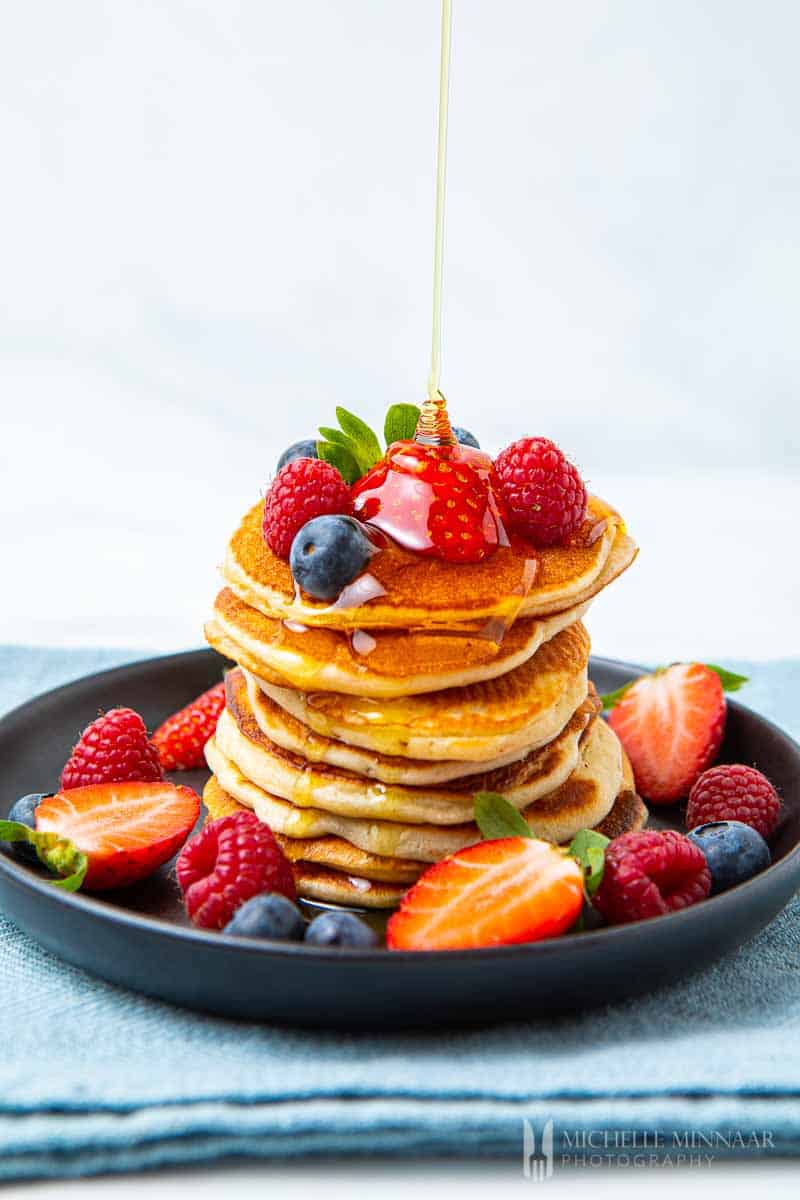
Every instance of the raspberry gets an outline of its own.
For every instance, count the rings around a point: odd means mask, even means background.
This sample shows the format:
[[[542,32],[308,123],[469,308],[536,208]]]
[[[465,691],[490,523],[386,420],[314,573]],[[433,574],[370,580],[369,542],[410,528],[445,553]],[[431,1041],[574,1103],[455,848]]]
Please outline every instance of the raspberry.
[[[132,781],[154,782],[164,779],[157,748],[148,739],[147,731],[141,716],[129,708],[115,708],[101,715],[84,730],[62,772],[60,785],[62,790],[91,785]]]
[[[510,522],[515,530],[539,547],[558,546],[579,530],[585,519],[587,510],[587,491],[579,473],[554,443],[546,437],[520,439],[501,452],[495,463],[501,494],[508,508]]]
[[[686,825],[689,830],[710,822],[735,820],[748,825],[766,838],[773,832],[779,818],[780,800],[773,786],[763,774],[754,768],[739,764],[729,765],[725,764],[711,768],[702,774],[690,792],[686,815]]]
[[[221,683],[202,694],[190,704],[171,716],[158,728],[153,736],[153,743],[157,747],[162,767],[167,771],[199,769],[205,766],[204,749],[207,742],[214,733],[220,715],[225,706],[225,684]]]
[[[293,540],[298,531],[310,520],[321,515],[352,515],[352,502],[349,490],[338,469],[319,459],[300,458],[285,465],[273,481],[264,501],[263,534],[266,543],[278,557],[288,560]]]
[[[225,926],[239,907],[253,896],[266,892],[277,892],[292,900],[296,898],[293,870],[268,827],[251,811],[238,811],[207,824],[183,849],[176,864],[177,879],[183,893],[186,911],[193,922],[201,927],[219,929]]]
[[[614,839],[606,849],[603,880],[594,898],[595,905],[610,924],[626,923],[656,916],[687,907],[708,896],[711,889],[711,876],[703,852],[684,835],[672,830],[631,832]]]

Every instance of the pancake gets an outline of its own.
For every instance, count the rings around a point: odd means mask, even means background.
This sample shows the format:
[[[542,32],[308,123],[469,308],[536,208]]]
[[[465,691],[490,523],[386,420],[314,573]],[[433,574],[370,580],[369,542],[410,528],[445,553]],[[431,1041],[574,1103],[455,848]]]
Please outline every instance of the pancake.
[[[241,672],[229,672],[226,681],[226,707],[218,722],[215,739],[218,750],[237,767],[245,778],[272,796],[288,801],[299,808],[319,809],[349,818],[442,825],[470,823],[474,809],[473,795],[477,791],[494,791],[504,796],[519,811],[560,788],[580,763],[582,738],[589,735],[590,723],[597,718],[593,702],[583,704],[554,741],[507,766],[430,787],[415,787],[371,781],[360,775],[326,763],[310,763],[303,757],[275,744],[263,733],[252,712],[246,682]]]
[[[548,743],[561,731],[587,695],[590,641],[583,625],[577,622],[543,644],[533,657],[502,677],[469,686],[399,699],[380,700],[321,692],[308,693],[279,687],[259,677],[258,682],[265,694],[311,730],[334,740],[381,754],[443,762],[487,763],[505,755],[521,755]]]
[[[393,543],[373,556],[367,578],[332,605],[296,593],[288,563],[273,554],[262,539],[263,504],[252,507],[231,539],[223,569],[224,579],[243,601],[268,616],[314,626],[343,629],[408,628],[433,625],[476,630],[481,622],[547,615],[587,601],[633,561],[637,549],[616,512],[595,497],[590,497],[586,523],[572,545],[537,550],[518,537],[480,564],[454,564],[406,551]]]
[[[247,684],[247,696],[250,709],[261,731],[271,742],[313,763],[326,763],[380,782],[418,787],[446,783],[451,780],[472,776],[503,767],[524,757],[526,750],[516,750],[486,762],[438,761],[389,755],[352,746],[315,732],[293,716],[263,691],[255,677],[246,672],[242,672]]]
[[[220,749],[215,735],[206,745],[206,758],[221,787],[240,803],[251,808],[275,832],[294,838],[307,838],[328,835],[338,836],[372,855],[434,862],[480,839],[477,826],[471,822],[450,826],[359,818],[309,807],[302,807],[275,796],[254,784]],[[581,745],[580,762],[564,784],[524,809],[523,814],[535,835],[557,842],[569,841],[579,829],[596,825],[608,814],[622,785],[622,751],[616,735],[604,721],[596,719]]]
[[[304,898],[352,907],[379,908],[396,908],[408,886],[417,879],[428,864],[408,860],[390,859],[366,854],[342,839],[329,836],[315,839],[290,839],[278,834],[277,839],[293,863],[298,894]],[[610,838],[644,827],[648,812],[634,790],[630,765],[623,755],[623,785],[609,813],[596,828]],[[210,819],[246,809],[221,788],[213,775],[203,791],[203,799]]]
[[[543,644],[584,616],[588,603],[542,619],[519,620],[503,634],[495,630],[488,636],[429,630],[413,631],[377,630],[371,635],[361,630],[351,633],[298,626],[268,617],[243,602],[233,591],[226,587],[216,598],[213,618],[206,628],[206,637],[213,647],[267,682],[306,691],[328,691],[374,698],[398,698],[481,682],[507,673],[530,659]]]

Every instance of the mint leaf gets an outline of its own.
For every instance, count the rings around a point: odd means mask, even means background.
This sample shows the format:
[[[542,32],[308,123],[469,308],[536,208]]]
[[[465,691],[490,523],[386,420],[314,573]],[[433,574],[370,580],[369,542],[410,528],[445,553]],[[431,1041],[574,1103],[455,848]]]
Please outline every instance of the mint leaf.
[[[55,873],[64,877],[50,882],[67,891],[77,891],[84,881],[88,868],[88,857],[76,848],[72,842],[56,833],[36,831],[21,823],[0,819],[0,840],[11,843],[26,842],[34,847],[41,862]]]
[[[475,820],[485,840],[493,840],[511,837],[533,837],[532,832],[518,810],[499,794],[490,792],[478,792],[474,798]]]
[[[353,484],[361,477],[362,472],[350,450],[345,446],[327,441],[318,441],[317,446],[317,451],[319,458],[329,463],[338,469],[342,475],[346,483]]]
[[[413,439],[415,435],[420,413],[419,407],[412,404],[396,404],[389,407],[387,412],[384,425],[384,436],[387,446],[396,441]]]
[[[613,708],[623,697],[635,681],[631,681],[612,692],[599,696],[602,703],[603,711],[607,711]]]
[[[593,896],[601,884],[604,871],[605,849],[609,843],[609,839],[595,830],[589,829],[583,829],[576,834],[569,847],[568,853],[577,860],[584,873],[586,891],[589,896]]]
[[[323,439],[345,447],[350,449],[351,445],[351,439],[339,429],[328,427],[319,427],[319,432]]]
[[[350,440],[349,449],[364,474],[382,458],[382,450],[377,437],[367,424],[359,418],[342,407],[336,407],[336,414],[340,427]]]
[[[736,692],[745,684],[749,682],[749,678],[745,676],[737,674],[719,666],[710,663],[705,666],[719,676],[724,692]]]

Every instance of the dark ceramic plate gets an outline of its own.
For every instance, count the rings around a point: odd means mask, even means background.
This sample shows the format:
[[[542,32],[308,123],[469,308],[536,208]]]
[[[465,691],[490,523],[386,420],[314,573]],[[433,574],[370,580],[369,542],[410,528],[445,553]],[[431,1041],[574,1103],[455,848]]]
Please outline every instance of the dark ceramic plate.
[[[753,936],[777,914],[800,885],[800,748],[774,725],[732,702],[722,759],[755,764],[771,778],[784,798],[784,815],[773,842],[773,867],[751,881],[687,910],[638,924],[588,932],[536,944],[471,951],[428,953],[390,953],[384,950],[334,952],[291,944],[247,942],[189,927],[169,867],[137,887],[96,898],[60,892],[41,874],[0,852],[0,906],[15,923],[55,954],[114,983],[185,1006],[231,1016],[325,1027],[386,1028],[487,1021],[606,1002],[652,989],[706,963]],[[141,662],[93,675],[32,700],[0,720],[0,761],[3,765],[0,812],[4,817],[17,797],[28,792],[52,790],[77,734],[100,710],[124,703],[141,712],[150,728],[219,679],[225,662],[212,651],[198,651]],[[601,692],[613,690],[637,673],[633,667],[603,659],[592,659],[591,676]],[[651,823],[681,828],[681,812],[661,809]],[[195,771],[180,780],[201,789],[206,773]]]

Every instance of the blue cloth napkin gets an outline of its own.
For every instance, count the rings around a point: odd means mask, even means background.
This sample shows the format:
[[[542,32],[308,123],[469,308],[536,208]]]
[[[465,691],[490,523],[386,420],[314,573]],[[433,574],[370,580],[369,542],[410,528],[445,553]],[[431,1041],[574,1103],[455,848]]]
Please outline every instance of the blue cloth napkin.
[[[51,957],[0,916],[0,991],[5,1045],[0,1060],[0,1178],[62,1177],[240,1156],[272,1158],[318,1154],[519,1155],[522,1165],[524,1121],[541,1157],[552,1120],[555,1168],[594,1161],[647,1161],[652,1154],[676,1163],[735,1154],[800,1153],[800,902],[798,898],[753,942],[696,976],[650,996],[582,1013],[473,1030],[389,1035],[304,1032],[197,1015],[109,986]],[[0,647],[0,710],[41,690],[132,656],[112,651],[54,651]],[[800,662],[736,665],[754,678],[741,699],[800,733]]]

